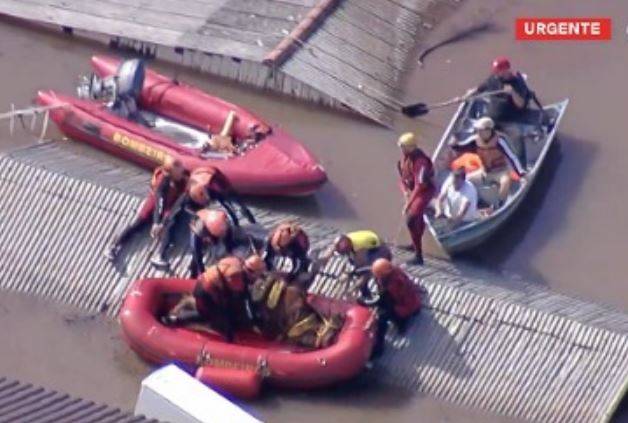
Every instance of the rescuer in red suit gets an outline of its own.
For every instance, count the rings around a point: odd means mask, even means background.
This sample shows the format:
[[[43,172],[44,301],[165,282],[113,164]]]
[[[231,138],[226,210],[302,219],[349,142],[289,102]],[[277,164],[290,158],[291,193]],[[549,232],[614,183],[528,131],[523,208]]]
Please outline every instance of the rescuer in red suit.
[[[220,244],[224,245],[226,252],[231,254],[235,246],[233,238],[233,229],[227,215],[223,210],[211,209],[201,209],[195,214],[191,223],[191,237],[192,259],[190,266],[190,273],[192,278],[197,278],[204,268],[204,256],[206,247],[215,247]]]
[[[308,256],[310,245],[310,241],[308,236],[301,226],[295,223],[282,223],[275,228],[268,238],[266,248],[264,259],[268,269],[275,269],[275,257],[282,256],[291,260],[292,264],[292,268],[289,275],[290,280],[296,278],[298,275],[307,271],[310,263]]]
[[[419,290],[407,273],[398,267],[393,265],[390,260],[381,257],[373,263],[371,270],[377,284],[378,294],[371,298],[361,298],[360,303],[367,306],[378,306],[378,323],[377,336],[373,351],[373,358],[382,355],[388,322],[392,322],[400,333],[404,333],[411,318],[419,312],[421,305],[421,298]]]
[[[165,224],[168,227],[173,227],[176,221],[185,216],[192,216],[200,210],[209,206],[215,201],[219,203],[228,214],[233,226],[239,226],[239,220],[231,203],[236,202],[243,214],[251,224],[257,223],[252,213],[240,200],[234,191],[228,179],[218,168],[208,167],[195,168],[191,173],[185,192],[177,201]],[[166,254],[169,244],[169,239],[162,239],[159,248],[151,260],[152,265],[161,268],[169,267],[169,263]]]
[[[113,243],[106,251],[106,256],[110,261],[114,261],[120,253],[123,246],[131,236],[138,232],[148,225],[152,225],[150,233],[154,239],[162,235],[166,243],[170,243],[170,230],[163,234],[164,224],[177,201],[185,191],[188,183],[188,175],[180,161],[168,155],[162,166],[156,168],[152,176],[150,193],[142,203],[134,221],[119,234]]]
[[[398,169],[400,177],[400,184],[405,197],[405,203],[402,213],[405,218],[411,237],[415,255],[409,264],[423,264],[422,243],[422,237],[425,229],[424,214],[435,194],[436,189],[433,180],[434,174],[433,165],[430,159],[417,145],[416,137],[411,133],[404,133],[399,139],[398,143],[403,155],[398,164]]]

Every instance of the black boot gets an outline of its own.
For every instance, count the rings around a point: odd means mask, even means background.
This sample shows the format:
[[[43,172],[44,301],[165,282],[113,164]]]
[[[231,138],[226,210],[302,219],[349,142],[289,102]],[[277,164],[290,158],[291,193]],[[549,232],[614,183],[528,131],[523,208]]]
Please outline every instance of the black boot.
[[[411,259],[406,262],[409,265],[419,265],[419,266],[424,264],[424,262],[422,254],[415,254],[415,256]]]

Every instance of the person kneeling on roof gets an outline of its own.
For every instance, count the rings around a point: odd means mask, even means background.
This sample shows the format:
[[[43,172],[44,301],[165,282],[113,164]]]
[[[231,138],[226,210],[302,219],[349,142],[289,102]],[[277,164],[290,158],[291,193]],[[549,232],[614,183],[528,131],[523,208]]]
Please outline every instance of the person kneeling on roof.
[[[446,218],[451,225],[455,227],[461,224],[473,221],[478,218],[478,212],[477,208],[478,200],[478,195],[476,187],[470,182],[466,180],[466,173],[465,169],[461,167],[453,171],[442,186],[438,197],[437,197],[435,209],[436,209],[435,218]]]
[[[370,277],[371,266],[373,262],[379,258],[385,258],[392,261],[392,253],[389,247],[381,241],[380,237],[375,232],[368,230],[360,230],[341,235],[336,238],[332,246],[322,254],[319,261],[325,263],[335,255],[347,258],[353,269],[341,277],[348,281],[351,277],[359,278],[353,289],[355,290],[360,289],[366,296],[367,283]]]
[[[129,240],[131,236],[143,229],[147,225],[152,224],[150,233],[153,238],[163,237],[163,242],[170,243],[170,229],[164,233],[165,224],[177,201],[185,191],[188,180],[188,175],[180,160],[167,156],[162,166],[156,168],[152,176],[150,192],[142,204],[134,221],[119,234],[113,243],[106,251],[106,257],[111,261],[115,260],[121,251],[123,245]]]
[[[231,254],[235,246],[233,230],[232,226],[226,213],[222,210],[208,209],[203,209],[196,212],[190,225],[191,231],[191,238],[192,260],[190,266],[190,273],[192,278],[198,277],[199,273],[205,268],[204,261],[205,247],[211,247],[215,255],[215,249],[221,244],[224,246],[227,253]]]
[[[360,298],[359,303],[366,306],[378,306],[378,323],[377,336],[373,351],[373,357],[378,357],[383,353],[385,337],[389,321],[395,325],[399,333],[404,333],[411,318],[419,312],[421,305],[421,297],[419,289],[402,269],[392,264],[390,260],[383,258],[374,261],[371,270],[377,284],[378,294],[370,298]]]
[[[275,259],[280,256],[290,259],[292,265],[289,277],[292,281],[300,274],[307,272],[310,262],[308,255],[310,244],[309,237],[299,224],[292,222],[279,224],[270,234],[267,239],[264,259],[269,270],[275,269]]]
[[[214,201],[218,202],[228,214],[234,226],[239,226],[239,220],[231,203],[236,202],[244,215],[251,224],[256,224],[255,218],[249,209],[242,203],[225,175],[215,167],[202,167],[192,171],[185,191],[173,206],[173,210],[165,224],[170,227],[174,225],[176,219],[186,213],[193,215],[198,211],[209,206]],[[162,239],[159,249],[151,260],[153,265],[161,268],[168,267],[169,263],[166,257],[166,253],[170,243]]]
[[[467,174],[467,179],[477,185],[494,182],[499,184],[499,200],[503,203],[509,195],[512,182],[511,171],[514,171],[519,178],[523,178],[526,172],[518,157],[511,148],[507,140],[495,130],[495,122],[489,117],[483,117],[474,122],[475,133],[466,139],[451,146],[455,149],[469,149],[479,156],[482,163],[482,168]]]

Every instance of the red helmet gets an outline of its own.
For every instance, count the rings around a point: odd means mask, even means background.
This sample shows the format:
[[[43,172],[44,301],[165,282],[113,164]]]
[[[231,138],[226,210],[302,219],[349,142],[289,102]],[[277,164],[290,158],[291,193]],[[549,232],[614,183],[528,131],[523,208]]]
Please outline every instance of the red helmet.
[[[224,239],[227,235],[230,227],[227,214],[223,210],[209,209],[202,209],[196,213],[197,217],[200,219],[204,226],[211,236],[218,239]]]
[[[349,237],[345,235],[342,235],[336,240],[335,245],[335,251],[340,254],[345,255],[351,253],[353,250],[353,245]]]
[[[393,270],[393,266],[390,260],[383,258],[379,258],[373,262],[371,269],[372,273],[375,278],[380,280],[390,275]]]
[[[492,69],[493,73],[497,73],[502,71],[509,70],[511,69],[511,65],[509,59],[506,57],[497,57],[492,63]]]

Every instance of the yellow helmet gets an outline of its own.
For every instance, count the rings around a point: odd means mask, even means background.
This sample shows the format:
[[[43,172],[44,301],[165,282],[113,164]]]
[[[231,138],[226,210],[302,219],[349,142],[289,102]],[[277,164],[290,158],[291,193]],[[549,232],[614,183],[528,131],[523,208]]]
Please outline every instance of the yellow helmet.
[[[403,146],[415,146],[417,145],[417,141],[415,136],[413,132],[409,132],[402,134],[399,138],[398,142],[398,146],[402,147]]]

